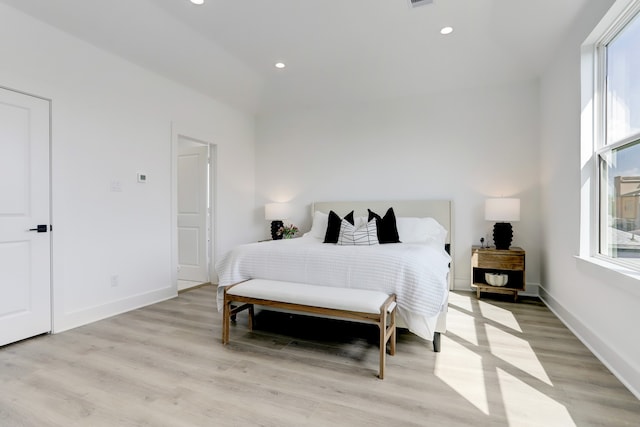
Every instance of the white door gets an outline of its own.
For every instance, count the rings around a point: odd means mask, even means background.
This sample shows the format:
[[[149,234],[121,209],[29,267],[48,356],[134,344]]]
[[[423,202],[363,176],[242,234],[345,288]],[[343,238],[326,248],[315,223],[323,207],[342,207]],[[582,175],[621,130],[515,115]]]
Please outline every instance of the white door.
[[[50,208],[49,117],[50,105],[48,101],[0,88],[0,346],[51,331],[51,303]]]
[[[178,164],[178,262],[179,266],[178,279],[204,283],[209,281],[207,248],[208,238],[207,226],[208,198],[208,145],[192,143],[182,137],[179,141]]]

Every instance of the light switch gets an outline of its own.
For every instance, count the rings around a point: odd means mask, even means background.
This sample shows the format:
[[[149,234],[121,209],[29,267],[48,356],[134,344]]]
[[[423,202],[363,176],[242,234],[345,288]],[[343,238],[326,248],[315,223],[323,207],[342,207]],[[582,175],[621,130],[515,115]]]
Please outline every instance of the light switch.
[[[122,192],[122,186],[120,181],[111,181],[110,186],[110,190],[113,192]]]
[[[146,183],[147,179],[147,174],[145,173],[138,173],[137,175],[137,179],[139,183]]]

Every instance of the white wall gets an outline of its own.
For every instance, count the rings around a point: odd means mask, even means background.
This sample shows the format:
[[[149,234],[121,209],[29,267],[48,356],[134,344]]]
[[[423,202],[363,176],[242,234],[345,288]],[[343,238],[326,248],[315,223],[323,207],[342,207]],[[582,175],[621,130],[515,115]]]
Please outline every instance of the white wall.
[[[585,9],[559,49],[555,60],[550,64],[541,81],[541,168],[544,235],[544,252],[541,297],[583,341],[636,395],[640,397],[640,343],[635,327],[640,324],[640,283],[636,280],[576,258],[579,253],[580,239],[580,195],[583,184],[581,180],[580,133],[581,102],[580,95],[580,46],[613,1],[591,1]]]
[[[491,232],[493,224],[484,221],[484,199],[489,196],[515,196],[521,198],[522,208],[521,222],[514,223],[514,246],[522,246],[527,252],[527,280],[531,285],[539,283],[540,236],[539,197],[539,103],[537,82],[525,82],[520,84],[438,94],[425,97],[349,107],[336,105],[329,108],[276,114],[258,118],[256,155],[257,207],[271,201],[290,201],[298,209],[291,221],[306,231],[310,226],[310,203],[314,201],[346,200],[422,199],[441,198],[452,199],[455,204],[455,269],[456,289],[470,289],[470,246]],[[262,216],[264,235],[268,236],[268,225]],[[536,293],[536,286],[529,286]]]
[[[52,99],[52,196],[54,329],[59,331],[176,295],[176,285],[172,280],[171,158],[171,123],[178,123],[183,131],[193,130],[195,135],[204,135],[218,145],[218,177],[217,242],[219,251],[224,252],[236,244],[254,239],[259,231],[247,225],[254,223],[254,118],[241,113],[116,57],[5,6],[0,4],[0,85]],[[149,176],[146,184],[136,183],[136,172],[144,172]],[[122,192],[110,192],[111,181],[121,182]],[[111,275],[118,275],[120,285],[111,288]]]

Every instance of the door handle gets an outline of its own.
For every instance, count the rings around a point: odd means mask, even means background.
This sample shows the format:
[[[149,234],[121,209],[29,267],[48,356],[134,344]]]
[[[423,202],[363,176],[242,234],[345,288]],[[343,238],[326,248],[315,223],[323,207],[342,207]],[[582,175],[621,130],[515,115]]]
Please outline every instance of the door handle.
[[[33,228],[28,230],[29,231],[36,231],[39,233],[47,232],[47,225],[45,224],[39,224],[41,225],[37,225],[37,228]]]

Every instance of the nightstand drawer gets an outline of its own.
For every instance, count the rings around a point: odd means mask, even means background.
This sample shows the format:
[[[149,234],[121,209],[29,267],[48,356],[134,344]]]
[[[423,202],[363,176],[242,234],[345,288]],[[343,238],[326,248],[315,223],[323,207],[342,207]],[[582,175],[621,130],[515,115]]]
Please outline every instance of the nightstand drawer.
[[[518,255],[505,255],[497,256],[493,254],[481,252],[473,255],[477,255],[477,266],[481,266],[486,269],[523,270],[524,270],[524,256]]]

